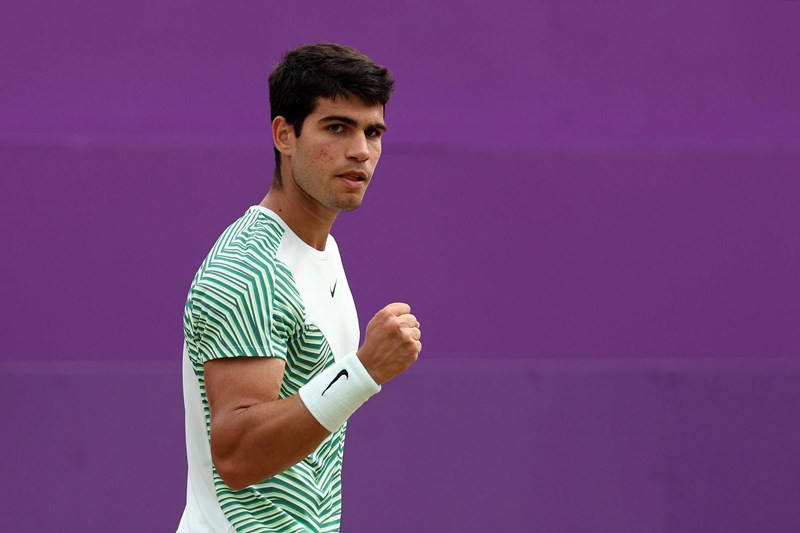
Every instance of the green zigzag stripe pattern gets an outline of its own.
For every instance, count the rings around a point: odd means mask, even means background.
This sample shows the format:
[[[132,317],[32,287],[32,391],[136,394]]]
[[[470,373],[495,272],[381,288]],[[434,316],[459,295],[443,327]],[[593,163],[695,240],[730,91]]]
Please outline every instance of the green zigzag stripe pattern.
[[[319,329],[304,325],[304,307],[290,271],[275,258],[284,230],[277,222],[255,210],[250,210],[222,234],[202,264],[192,283],[184,314],[184,331],[189,355],[199,383],[205,415],[207,435],[210,429],[210,416],[204,382],[203,363],[214,358],[244,356],[272,356],[286,360],[286,369],[280,391],[281,398],[293,395],[317,373],[333,362],[333,355],[327,341]],[[240,491],[230,490],[214,468],[215,489],[223,511],[238,532],[338,532],[341,512],[341,470],[346,424],[322,442],[318,448],[302,461],[281,474]]]

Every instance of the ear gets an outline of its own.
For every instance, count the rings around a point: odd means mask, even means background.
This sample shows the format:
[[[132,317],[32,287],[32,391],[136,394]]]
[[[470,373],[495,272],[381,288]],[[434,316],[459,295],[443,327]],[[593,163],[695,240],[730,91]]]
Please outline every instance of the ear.
[[[291,156],[294,145],[294,130],[292,125],[287,122],[285,118],[281,116],[277,116],[272,123],[272,132],[274,147],[283,155]]]

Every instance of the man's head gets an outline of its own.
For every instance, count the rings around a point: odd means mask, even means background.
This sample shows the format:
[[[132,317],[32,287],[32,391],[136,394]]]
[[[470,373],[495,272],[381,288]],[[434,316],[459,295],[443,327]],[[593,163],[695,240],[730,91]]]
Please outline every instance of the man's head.
[[[353,99],[362,101],[367,104],[385,106],[393,89],[393,79],[386,68],[376,64],[364,55],[349,47],[337,44],[322,43],[302,46],[287,52],[269,76],[271,120],[281,116],[293,127],[295,136],[300,137],[306,118],[315,111],[321,99]],[[282,185],[281,174],[281,156],[276,148],[275,153],[276,165],[272,186],[279,189]]]

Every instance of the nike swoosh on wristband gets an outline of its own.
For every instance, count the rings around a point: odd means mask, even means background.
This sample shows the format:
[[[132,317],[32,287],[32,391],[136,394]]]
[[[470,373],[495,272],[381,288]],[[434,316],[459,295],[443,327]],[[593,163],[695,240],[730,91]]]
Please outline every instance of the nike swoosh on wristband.
[[[324,395],[327,390],[338,380],[342,377],[344,376],[345,379],[349,379],[349,374],[347,370],[346,369],[342,369],[335,377],[325,389],[321,394],[321,396]]]

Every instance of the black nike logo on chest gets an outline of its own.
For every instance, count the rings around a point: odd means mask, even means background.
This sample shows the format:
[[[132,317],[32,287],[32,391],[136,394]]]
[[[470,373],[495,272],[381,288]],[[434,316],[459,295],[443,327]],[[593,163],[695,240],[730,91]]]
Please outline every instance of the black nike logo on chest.
[[[332,288],[330,290],[331,297],[334,297],[335,292],[338,281],[338,279],[337,279],[334,284]]]
[[[335,377],[325,389],[321,394],[321,396],[324,395],[327,390],[338,380],[342,377],[346,378],[344,379],[349,379],[349,374],[347,370],[346,369],[342,369]]]

